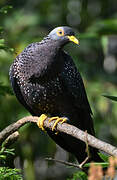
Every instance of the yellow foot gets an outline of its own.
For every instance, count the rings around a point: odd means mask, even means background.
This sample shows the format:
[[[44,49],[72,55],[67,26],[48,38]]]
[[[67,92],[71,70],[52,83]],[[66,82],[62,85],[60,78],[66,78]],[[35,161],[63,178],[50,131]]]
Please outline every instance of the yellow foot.
[[[50,122],[54,120],[56,120],[52,128],[52,131],[54,131],[54,129],[55,129],[57,124],[58,124],[59,121],[61,124],[67,121],[67,118],[63,117],[61,117],[61,118],[57,116],[58,117],[53,117],[49,119],[49,123]]]
[[[40,128],[43,130],[45,130],[43,126],[44,122],[48,117],[44,114],[42,114],[39,118],[37,124],[39,127]]]

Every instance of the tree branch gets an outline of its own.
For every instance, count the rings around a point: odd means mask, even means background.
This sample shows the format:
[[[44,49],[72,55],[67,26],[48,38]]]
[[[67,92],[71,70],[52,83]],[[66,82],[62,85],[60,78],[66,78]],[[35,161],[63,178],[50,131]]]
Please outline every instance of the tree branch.
[[[45,160],[50,161],[52,161],[60,163],[68,166],[75,167],[82,170],[82,166],[81,168],[80,165],[69,162],[61,160],[50,158],[45,158]]]
[[[17,131],[8,136],[8,139],[7,137],[3,143],[2,142],[2,147],[3,147],[7,148],[13,144],[18,140],[19,136],[19,132]]]
[[[39,118],[34,116],[29,116],[25,117],[12,124],[7,127],[1,132],[0,133],[0,144],[9,136],[15,132],[21,127],[25,124],[30,122],[38,124],[37,123]],[[87,141],[88,145],[89,145],[105,152],[113,156],[117,156],[117,148],[107,143],[102,141],[87,133]],[[72,136],[76,138],[82,140],[80,141],[86,142],[86,132],[83,131],[77,128],[76,127],[66,123],[60,124],[62,123],[58,123],[56,127],[56,131],[63,132]],[[48,123],[49,118],[47,118],[44,122],[44,127],[47,128],[52,129],[52,125],[53,126],[55,121]]]

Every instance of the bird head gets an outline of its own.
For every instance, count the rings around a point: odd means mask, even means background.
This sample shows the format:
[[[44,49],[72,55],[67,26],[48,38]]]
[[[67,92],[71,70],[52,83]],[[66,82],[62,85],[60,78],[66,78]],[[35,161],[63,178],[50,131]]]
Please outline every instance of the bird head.
[[[48,36],[49,36],[50,39],[54,40],[59,41],[61,45],[64,45],[70,42],[72,42],[78,45],[79,45],[79,43],[78,39],[74,36],[75,34],[73,30],[72,29],[72,28],[65,26],[61,27],[58,27],[54,29],[50,32]]]

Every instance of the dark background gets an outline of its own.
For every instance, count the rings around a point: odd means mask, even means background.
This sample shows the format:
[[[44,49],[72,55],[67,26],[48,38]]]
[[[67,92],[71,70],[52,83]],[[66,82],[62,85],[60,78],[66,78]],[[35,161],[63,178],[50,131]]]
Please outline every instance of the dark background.
[[[29,114],[19,103],[14,95],[9,94],[10,87],[9,76],[9,67],[15,57],[30,43],[39,41],[51,31],[54,27],[65,25],[73,27],[76,33],[76,37],[80,40],[80,47],[79,47],[72,43],[66,46],[65,48],[73,58],[83,78],[90,104],[93,112],[96,135],[101,139],[114,145],[116,144],[117,138],[117,103],[109,100],[101,95],[105,94],[117,96],[117,16],[117,0],[39,0],[0,0],[0,5],[1,9],[0,14],[0,85],[0,130],[1,130],[10,124]],[[17,168],[23,168],[23,173],[26,180],[63,180],[72,177],[72,173],[76,171],[76,169],[67,167],[63,165],[45,161],[45,157],[51,157],[68,161],[76,161],[73,157],[56,145],[47,135],[34,125],[28,124],[20,129],[20,137],[18,141],[14,146],[16,150],[16,155],[15,164]],[[11,47],[9,49],[5,48],[1,48],[3,39],[5,42],[5,46]],[[8,5],[13,6],[8,8],[2,8]]]

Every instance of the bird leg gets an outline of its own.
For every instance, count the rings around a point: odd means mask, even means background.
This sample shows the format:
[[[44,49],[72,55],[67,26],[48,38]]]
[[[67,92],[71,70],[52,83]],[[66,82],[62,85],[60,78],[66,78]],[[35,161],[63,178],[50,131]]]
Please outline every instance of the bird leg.
[[[50,122],[55,120],[55,122],[52,128],[52,131],[54,131],[59,121],[61,124],[67,121],[67,118],[65,117],[61,117],[61,118],[57,116],[55,117],[51,117],[49,120],[49,124]],[[42,114],[39,118],[37,124],[39,127],[40,128],[43,130],[45,130],[43,126],[44,125],[44,121],[48,118],[48,116],[44,114]]]
[[[47,115],[43,114],[39,117],[37,124],[39,127],[40,128],[43,130],[45,130],[43,126],[45,120],[48,118]]]

